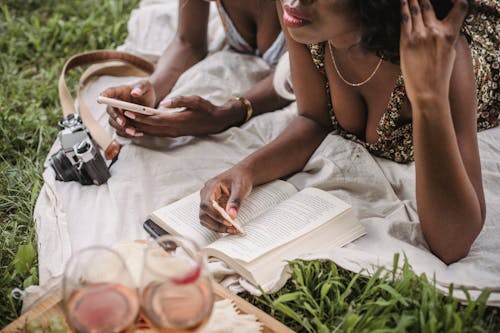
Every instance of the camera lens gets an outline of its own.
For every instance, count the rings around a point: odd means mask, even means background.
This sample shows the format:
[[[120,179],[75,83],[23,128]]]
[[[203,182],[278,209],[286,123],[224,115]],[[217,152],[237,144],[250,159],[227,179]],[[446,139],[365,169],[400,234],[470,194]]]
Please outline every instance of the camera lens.
[[[76,114],[67,114],[69,115],[65,115],[63,119],[59,121],[58,125],[62,128],[70,128],[79,124],[81,124],[81,118]]]
[[[67,157],[64,151],[61,149],[50,157],[49,162],[50,165],[54,170],[56,174],[56,179],[63,181],[70,181],[79,180],[78,174],[73,166]]]
[[[90,143],[87,141],[82,141],[78,146],[76,150],[78,154],[82,154],[88,151],[91,147]]]

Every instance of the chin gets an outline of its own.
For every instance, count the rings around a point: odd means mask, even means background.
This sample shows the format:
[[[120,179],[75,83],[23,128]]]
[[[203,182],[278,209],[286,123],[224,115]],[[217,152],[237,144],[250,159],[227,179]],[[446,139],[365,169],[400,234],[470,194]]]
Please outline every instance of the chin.
[[[322,42],[325,40],[321,40],[316,32],[311,29],[307,29],[307,27],[302,27],[304,28],[288,28],[288,31],[290,35],[296,42],[304,44],[313,44]]]

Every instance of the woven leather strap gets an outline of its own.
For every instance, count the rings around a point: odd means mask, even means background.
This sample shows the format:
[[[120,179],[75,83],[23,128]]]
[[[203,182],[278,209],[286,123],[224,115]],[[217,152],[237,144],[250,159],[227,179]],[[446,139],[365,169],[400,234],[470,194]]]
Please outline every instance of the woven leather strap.
[[[64,116],[65,115],[77,113],[72,96],[66,84],[66,75],[72,69],[79,66],[92,65],[82,74],[77,91],[78,103],[78,110],[83,122],[98,145],[104,150],[106,159],[111,160],[117,157],[121,147],[111,136],[93,117],[88,107],[82,98],[81,93],[85,85],[93,78],[100,75],[123,76],[149,76],[154,70],[154,64],[144,59],[125,52],[106,50],[93,51],[77,54],[72,57],[65,63],[60,75],[58,84],[59,96]]]

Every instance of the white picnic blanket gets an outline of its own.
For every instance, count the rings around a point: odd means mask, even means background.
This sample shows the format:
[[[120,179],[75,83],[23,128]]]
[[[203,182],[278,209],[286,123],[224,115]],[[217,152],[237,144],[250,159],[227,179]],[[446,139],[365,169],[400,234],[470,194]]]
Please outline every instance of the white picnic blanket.
[[[231,128],[221,134],[198,138],[188,137],[173,139],[142,139],[133,144],[126,140],[118,161],[111,169],[112,176],[107,184],[99,186],[82,186],[75,182],[66,183],[55,181],[53,171],[48,167],[43,174],[45,182],[38,199],[34,214],[38,239],[40,285],[49,284],[61,276],[66,261],[73,252],[86,246],[97,244],[111,245],[119,241],[146,238],[142,225],[150,212],[200,189],[206,180],[228,168],[275,137],[285,128],[296,112],[295,103],[284,109],[256,117],[240,128]],[[457,263],[447,266],[429,252],[423,238],[416,214],[414,164],[403,165],[371,156],[362,146],[335,135],[329,135],[314,154],[303,170],[289,179],[298,189],[312,185],[329,191],[352,204],[367,232],[366,236],[342,248],[335,248],[323,253],[305,253],[302,257],[306,259],[322,258],[332,260],[344,268],[357,272],[363,269],[370,271],[381,265],[391,268],[394,252],[404,253],[417,273],[426,273],[430,279],[435,278],[438,288],[446,291],[450,283],[467,288],[474,298],[484,288],[491,288],[490,305],[500,305],[500,127],[479,134],[483,178],[487,207],[487,218],[485,226],[468,256]],[[170,95],[197,94],[216,103],[222,103],[232,95],[243,92],[269,72],[267,64],[259,58],[238,54],[227,50],[214,53],[185,73],[177,83]],[[159,55],[162,44],[147,42],[149,34],[163,32],[163,41],[168,41],[173,32],[177,0],[160,2],[146,1],[132,16],[129,26],[130,33],[124,49],[153,57]],[[97,95],[108,86],[125,82],[133,82],[135,78],[102,77],[86,89],[84,97],[101,123],[108,127],[104,107],[94,102]],[[254,293],[258,292],[254,287],[235,275],[233,271],[219,263],[214,267],[217,277],[224,278],[223,283],[235,291],[240,291],[244,288]],[[221,36],[220,25],[212,24],[209,32],[214,36]],[[211,50],[220,49],[220,40],[212,39]],[[278,290],[281,285],[264,286],[267,291]],[[465,294],[456,292],[454,296],[465,300]],[[59,148],[56,142],[51,153]]]

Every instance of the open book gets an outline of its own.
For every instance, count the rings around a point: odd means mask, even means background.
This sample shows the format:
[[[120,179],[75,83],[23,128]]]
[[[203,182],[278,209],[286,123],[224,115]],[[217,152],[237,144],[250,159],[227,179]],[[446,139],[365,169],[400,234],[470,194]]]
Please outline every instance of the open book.
[[[188,237],[196,241],[209,255],[225,262],[246,279],[256,285],[266,286],[271,283],[283,282],[288,278],[287,261],[292,260],[303,254],[324,250],[334,246],[342,246],[365,234],[365,230],[353,213],[350,205],[327,192],[316,188],[307,188],[299,192],[292,184],[279,180],[255,188],[242,204],[236,217],[246,230],[246,236],[216,233],[202,226],[199,221],[199,191],[155,211],[150,215],[150,219],[170,233]]]

